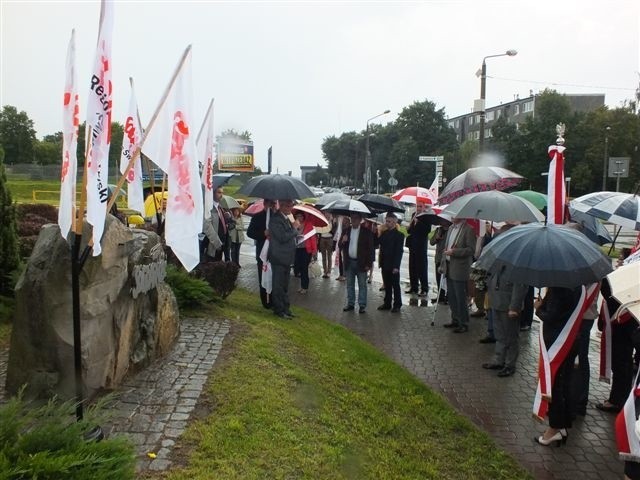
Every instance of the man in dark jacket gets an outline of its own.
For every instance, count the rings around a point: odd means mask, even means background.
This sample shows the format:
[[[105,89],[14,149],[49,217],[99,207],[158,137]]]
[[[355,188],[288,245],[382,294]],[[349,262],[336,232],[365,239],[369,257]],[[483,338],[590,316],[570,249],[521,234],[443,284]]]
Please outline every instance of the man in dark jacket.
[[[272,272],[272,310],[277,317],[291,319],[293,315],[290,310],[288,291],[290,268],[294,261],[299,222],[291,216],[293,201],[286,199],[279,201],[280,209],[272,216],[269,226],[269,248],[268,259],[271,264]]]
[[[407,228],[408,236],[406,241],[409,252],[409,266],[410,288],[404,293],[413,294],[418,294],[425,297],[428,293],[428,258],[427,253],[428,243],[428,237],[431,227],[429,223],[421,221],[418,217],[426,211],[426,203],[418,202],[416,206],[416,211],[413,216],[411,221]]]
[[[358,295],[359,313],[365,313],[367,301],[367,273],[372,267],[372,260],[374,252],[374,245],[373,232],[366,228],[362,228],[361,223],[363,218],[360,213],[351,213],[351,227],[346,229],[341,239],[341,249],[344,258],[343,263],[346,275],[347,300],[347,304],[342,311],[351,311],[355,309],[355,282],[357,277],[358,285]]]
[[[385,221],[384,229],[380,235],[378,242],[380,246],[380,264],[385,291],[384,304],[378,307],[378,310],[389,310],[393,313],[399,312],[402,305],[400,283],[400,268],[403,252],[404,235],[397,230],[397,217],[392,213],[387,213]]]
[[[246,233],[248,237],[253,239],[255,241],[256,253],[256,258],[258,270],[258,278],[260,289],[260,296],[262,304],[266,308],[271,308],[271,303],[266,291],[262,286],[262,279],[263,263],[260,257],[261,252],[265,242],[268,230],[267,221],[267,212],[269,212],[271,218],[275,212],[275,202],[268,199],[264,199],[264,210],[252,217]]]

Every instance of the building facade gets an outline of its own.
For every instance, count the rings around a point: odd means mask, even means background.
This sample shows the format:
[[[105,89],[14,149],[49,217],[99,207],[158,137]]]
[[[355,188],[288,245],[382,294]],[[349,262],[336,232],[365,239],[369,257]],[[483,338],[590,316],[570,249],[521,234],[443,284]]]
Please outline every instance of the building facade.
[[[527,117],[535,115],[537,95],[532,94],[528,97],[521,99],[516,97],[514,101],[486,108],[485,127],[485,138],[492,138],[492,124],[501,117],[505,117],[508,123],[515,124],[517,129]],[[447,119],[448,125],[455,130],[457,139],[461,143],[467,140],[479,140],[480,120],[480,111],[467,114]],[[568,99],[573,112],[589,112],[605,105],[605,94],[566,94],[564,96]]]

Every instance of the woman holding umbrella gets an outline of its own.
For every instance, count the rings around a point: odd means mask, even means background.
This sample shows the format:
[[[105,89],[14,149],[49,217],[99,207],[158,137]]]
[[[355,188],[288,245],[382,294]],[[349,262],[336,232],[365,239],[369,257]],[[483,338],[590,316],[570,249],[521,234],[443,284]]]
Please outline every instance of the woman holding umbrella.
[[[317,245],[316,232],[312,223],[302,211],[294,211],[294,217],[300,226],[297,227],[298,235],[296,242],[296,253],[295,264],[298,266],[300,274],[300,288],[297,293],[306,294],[309,287],[309,274],[308,270],[311,258],[317,255]]]

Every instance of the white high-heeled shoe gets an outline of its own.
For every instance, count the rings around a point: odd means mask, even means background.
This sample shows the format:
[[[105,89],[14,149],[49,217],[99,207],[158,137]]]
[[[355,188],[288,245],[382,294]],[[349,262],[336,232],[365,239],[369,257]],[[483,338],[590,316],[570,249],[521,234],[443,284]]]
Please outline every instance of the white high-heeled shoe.
[[[564,438],[560,430],[551,437],[547,439],[544,438],[544,435],[541,435],[535,439],[537,443],[544,446],[548,446],[552,444],[558,447],[563,443]]]

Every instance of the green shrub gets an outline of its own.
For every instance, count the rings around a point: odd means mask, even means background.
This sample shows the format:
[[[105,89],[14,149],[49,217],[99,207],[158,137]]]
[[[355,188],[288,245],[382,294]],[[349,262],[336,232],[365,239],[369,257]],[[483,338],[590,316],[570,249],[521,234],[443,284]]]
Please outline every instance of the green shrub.
[[[8,187],[3,160],[4,156],[3,150],[0,154],[0,258],[0,293],[9,293],[13,288],[11,279],[13,271],[17,269],[20,263],[20,259],[18,241],[18,236],[16,230],[16,208],[12,201],[12,197]]]
[[[74,404],[70,402],[61,403],[54,399],[39,407],[34,407],[23,401],[20,395],[0,407],[0,479],[10,480],[35,479],[108,480],[134,479],[135,455],[132,445],[124,438],[119,437],[98,441],[85,441],[83,436],[100,421],[99,414],[100,406],[86,409],[84,421],[76,422],[74,415]]]
[[[165,280],[172,289],[175,295],[180,308],[187,307],[195,307],[210,302],[213,298],[214,294],[210,286],[204,281],[189,274],[182,268],[169,264],[167,267],[167,272]]]
[[[235,288],[240,266],[232,262],[226,262],[218,261],[216,262],[208,262],[200,263],[196,270],[197,275],[209,284],[215,294],[223,299],[230,295]]]

